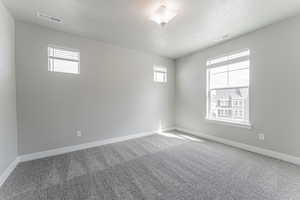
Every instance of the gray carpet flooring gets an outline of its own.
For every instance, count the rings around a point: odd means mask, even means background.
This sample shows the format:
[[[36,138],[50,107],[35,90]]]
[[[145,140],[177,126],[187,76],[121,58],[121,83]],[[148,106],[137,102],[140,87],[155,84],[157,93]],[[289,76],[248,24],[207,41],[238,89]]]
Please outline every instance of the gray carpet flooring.
[[[21,163],[17,167],[0,190],[0,200],[112,200],[243,200],[300,200],[300,167],[284,162],[237,149],[209,141],[178,135],[166,134],[164,135],[155,135],[119,143],[89,149],[43,159]]]

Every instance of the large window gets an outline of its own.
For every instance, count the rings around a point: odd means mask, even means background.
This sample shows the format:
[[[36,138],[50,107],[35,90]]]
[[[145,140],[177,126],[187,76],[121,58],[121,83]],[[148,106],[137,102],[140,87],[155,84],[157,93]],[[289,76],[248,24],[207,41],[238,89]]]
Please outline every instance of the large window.
[[[207,63],[207,119],[211,120],[227,122],[245,125],[250,125],[249,118],[249,81],[250,75],[249,71],[250,65],[250,50],[239,51],[239,52],[230,54],[220,57],[208,60]]]
[[[76,50],[72,50],[64,48],[59,47],[49,46],[48,49],[48,71],[53,72],[58,72],[75,74],[79,74],[80,72],[80,52]]]

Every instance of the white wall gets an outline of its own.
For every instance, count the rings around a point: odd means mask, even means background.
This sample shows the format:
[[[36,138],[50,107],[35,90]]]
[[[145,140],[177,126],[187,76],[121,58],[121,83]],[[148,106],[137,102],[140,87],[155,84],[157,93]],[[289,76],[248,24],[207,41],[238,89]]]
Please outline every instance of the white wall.
[[[3,172],[16,157],[17,155],[17,134],[16,111],[16,102],[15,79],[14,49],[14,21],[0,0],[0,176]]]
[[[17,87],[17,102],[19,129],[19,155],[36,152],[98,140],[157,130],[159,125],[161,119],[165,128],[175,125],[174,115],[175,101],[175,74],[174,61],[161,57],[114,46],[96,41],[83,38],[20,22],[16,22],[16,65]],[[47,71],[47,48],[48,44],[80,49],[81,55],[81,74],[77,75],[58,73],[51,73]],[[164,85],[153,82],[153,64],[168,66],[168,83]],[[76,137],[76,130],[82,130],[83,137]]]
[[[290,154],[296,156],[300,156],[300,134],[299,130],[300,114],[300,23],[300,17],[296,17],[268,27],[233,40],[227,42],[223,44],[206,49],[180,59],[176,60],[176,120],[177,126],[199,132],[209,134],[223,138],[280,152]],[[251,107],[250,114],[251,121],[254,127],[252,130],[211,123],[205,120],[206,108],[206,59],[237,50],[244,49],[248,47],[251,51],[251,84],[250,103]],[[258,141],[258,133],[265,133],[265,141]]]

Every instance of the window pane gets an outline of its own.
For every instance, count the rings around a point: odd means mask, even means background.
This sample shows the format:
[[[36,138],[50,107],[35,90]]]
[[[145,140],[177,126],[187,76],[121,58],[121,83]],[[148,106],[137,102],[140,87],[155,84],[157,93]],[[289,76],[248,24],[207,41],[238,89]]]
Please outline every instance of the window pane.
[[[209,87],[210,89],[219,88],[233,87],[248,86],[249,84],[249,61],[245,61],[241,62],[235,63],[229,65],[208,69],[209,71],[209,77],[210,83]]]
[[[228,77],[228,73],[226,72],[221,73],[211,74],[210,83],[210,87],[213,88],[222,88],[227,87]]]
[[[249,120],[249,112],[248,114],[249,107],[248,88],[237,88],[235,89],[229,89],[211,90],[210,93],[210,101],[208,117],[211,119],[222,120],[242,122],[248,122]]]
[[[79,60],[80,59],[79,56],[80,56],[79,52],[73,51],[71,51],[60,49],[49,47],[49,56],[51,56],[59,58],[75,60]]]
[[[228,75],[227,70],[228,72],[228,68],[227,66],[223,66],[221,67],[213,68],[209,70],[210,78],[210,88],[220,88],[227,87],[228,81]]]
[[[50,71],[59,72],[68,73],[79,74],[79,62],[75,62],[62,60],[55,59],[51,59],[49,60],[50,64]]]
[[[247,61],[239,62],[228,65],[228,70],[231,71],[240,69],[249,68],[250,64],[250,62],[248,59]]]
[[[163,83],[167,82],[167,68],[165,67],[158,66],[154,66],[153,70],[154,72],[154,82],[159,82]]]
[[[155,81],[158,82],[166,82],[166,73],[164,72],[155,72]]]
[[[227,72],[228,71],[228,67],[226,66],[219,66],[221,67],[211,68],[210,71],[212,75],[224,72]]]
[[[154,71],[161,72],[165,72],[166,73],[167,72],[167,68],[163,67],[154,67]]]
[[[249,70],[248,68],[246,69],[231,71],[229,73],[229,85],[230,87],[243,86],[248,86],[249,84]]]

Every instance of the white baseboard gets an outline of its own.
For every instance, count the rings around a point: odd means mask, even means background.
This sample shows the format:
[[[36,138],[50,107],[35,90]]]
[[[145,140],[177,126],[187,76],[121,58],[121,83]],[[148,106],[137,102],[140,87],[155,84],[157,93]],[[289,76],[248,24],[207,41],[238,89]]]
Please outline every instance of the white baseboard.
[[[124,141],[152,135],[161,132],[171,131],[172,130],[177,130],[189,134],[204,138],[221,143],[245,150],[263,155],[281,160],[295,164],[300,166],[300,157],[293,156],[286,154],[249,145],[233,141],[202,133],[178,127],[170,127],[172,128],[167,128],[160,131],[147,132],[131,135],[120,137],[103,140],[94,142],[71,146],[55,149],[47,151],[34,153],[30,154],[22,155],[16,158],[8,167],[0,177],[0,188],[6,180],[19,163],[22,162],[44,158],[48,157],[67,153],[85,149]]]
[[[0,187],[2,186],[13,170],[15,169],[19,162],[19,158],[17,157],[7,168],[2,174],[1,176],[0,174]]]
[[[104,140],[97,141],[89,143],[79,144],[80,145],[69,146],[61,148],[49,150],[48,151],[38,152],[30,154],[21,155],[16,158],[0,176],[0,188],[12,172],[20,162],[24,162],[39,159],[53,156],[72,152],[76,151],[95,147],[125,141],[127,140],[139,138],[156,134],[160,132],[168,131],[177,129],[175,128],[177,127],[169,127],[171,128],[167,128],[160,130],[135,134],[121,137],[112,138]]]
[[[53,156],[72,152],[76,151],[105,145],[124,141],[132,139],[134,139],[151,135],[158,133],[160,131],[150,131],[152,132],[147,132],[130,135],[121,137],[112,138],[93,142],[70,146],[54,149],[46,151],[29,154],[27,154],[19,156],[19,160],[20,162],[24,162],[39,159]],[[162,130],[163,131],[175,130],[175,126],[171,128],[167,128]]]
[[[189,134],[200,137],[210,140],[225,144],[231,146],[242,149],[248,151],[260,154],[266,156],[274,158],[288,162],[298,165],[300,165],[300,157],[298,157],[270,150],[241,143],[232,141],[227,139],[225,139],[218,137],[206,134],[201,133],[196,131],[189,130],[184,128],[176,127],[176,130]]]

